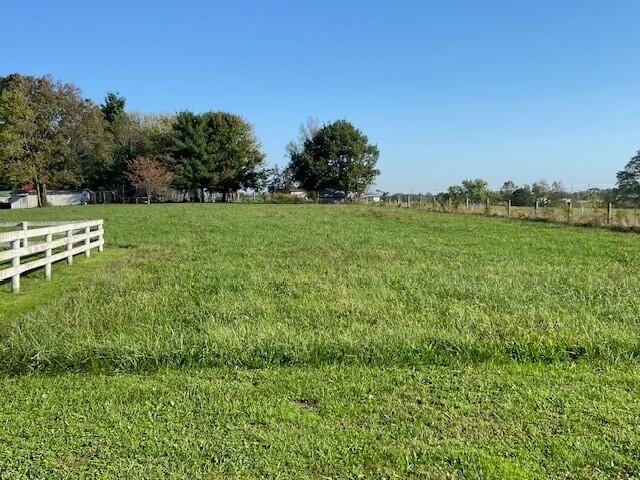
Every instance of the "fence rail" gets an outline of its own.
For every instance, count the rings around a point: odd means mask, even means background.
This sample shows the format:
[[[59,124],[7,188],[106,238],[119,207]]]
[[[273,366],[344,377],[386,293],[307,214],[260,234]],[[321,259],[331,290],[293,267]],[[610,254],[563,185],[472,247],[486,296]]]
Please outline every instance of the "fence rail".
[[[51,280],[52,264],[66,259],[69,265],[73,264],[73,256],[83,253],[90,258],[91,250],[96,248],[102,253],[104,246],[104,225],[103,220],[72,222],[22,222],[14,223],[0,222],[0,228],[21,228],[16,230],[0,233],[0,282],[11,278],[11,291],[18,294],[20,287],[20,275],[29,271],[44,267],[45,279]],[[27,259],[27,263],[22,263],[23,258]],[[37,241],[30,245],[32,239]]]

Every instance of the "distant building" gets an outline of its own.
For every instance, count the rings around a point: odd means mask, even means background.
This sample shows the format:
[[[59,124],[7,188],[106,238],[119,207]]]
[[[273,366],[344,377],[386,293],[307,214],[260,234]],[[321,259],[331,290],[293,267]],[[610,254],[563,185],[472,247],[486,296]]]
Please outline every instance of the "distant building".
[[[91,191],[87,189],[77,189],[75,190],[51,190],[47,191],[47,201],[50,206],[58,206],[81,205],[89,203],[91,199]],[[9,209],[34,208],[38,206],[38,201],[36,192],[32,190],[28,191],[24,191],[13,192],[6,196],[0,198],[0,208]]]
[[[296,198],[305,199],[307,198],[307,193],[305,190],[297,188],[292,188],[288,193],[292,196]]]
[[[365,193],[362,197],[363,200],[367,203],[380,203],[381,201],[381,195],[377,193]]]
[[[2,202],[0,205],[0,208],[7,209],[34,208],[38,206],[37,196],[35,192],[28,192],[20,191],[18,192],[12,192],[8,197],[3,197]]]
[[[85,205],[89,203],[91,199],[91,191],[88,189],[78,189],[76,190],[51,190],[47,192],[47,198],[49,205],[54,206]]]
[[[326,204],[338,204],[345,203],[347,196],[345,192],[337,190],[323,190],[319,192],[319,203]]]

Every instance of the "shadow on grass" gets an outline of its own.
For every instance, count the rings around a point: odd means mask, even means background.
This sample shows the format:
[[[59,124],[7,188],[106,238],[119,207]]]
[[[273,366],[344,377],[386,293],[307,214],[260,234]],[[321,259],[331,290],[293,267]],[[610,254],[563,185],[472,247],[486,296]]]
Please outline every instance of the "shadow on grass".
[[[127,252],[122,249],[106,248],[103,253],[93,252],[90,258],[79,255],[74,258],[74,265],[68,265],[65,260],[52,265],[52,280],[47,282],[44,278],[44,269],[37,269],[21,276],[21,286],[19,295],[11,292],[10,279],[0,283],[0,320],[13,318],[35,308],[55,298],[72,292],[77,289],[82,288],[83,283],[91,281],[92,276],[109,264],[125,256]]]

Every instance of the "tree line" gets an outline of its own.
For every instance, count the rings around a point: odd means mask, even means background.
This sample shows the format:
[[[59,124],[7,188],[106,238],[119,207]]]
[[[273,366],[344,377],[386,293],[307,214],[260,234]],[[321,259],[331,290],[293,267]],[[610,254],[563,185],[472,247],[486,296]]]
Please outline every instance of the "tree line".
[[[564,203],[568,201],[585,200],[606,203],[614,201],[617,193],[615,189],[591,188],[580,190],[567,189],[563,183],[559,181],[549,182],[542,180],[530,184],[518,185],[512,180],[505,181],[499,190],[490,189],[487,181],[478,178],[464,180],[458,185],[452,185],[446,191],[438,193],[434,196],[437,201],[443,204],[459,205],[468,202],[478,204],[488,201],[492,203],[509,202],[514,206],[534,206],[537,202],[540,206]]]
[[[219,111],[195,112],[181,111],[174,115],[143,114],[127,111],[125,97],[110,91],[100,105],[84,97],[75,85],[52,80],[50,76],[36,77],[16,73],[0,78],[0,184],[11,187],[32,183],[38,195],[39,205],[47,205],[47,188],[87,187],[96,190],[116,191],[122,196],[138,191],[149,197],[169,187],[182,191],[188,199],[204,200],[205,192],[220,192],[224,198],[239,190],[289,187],[295,185],[311,191],[333,189],[360,195],[372,184],[379,173],[376,167],[380,152],[359,129],[343,119],[323,125],[310,121],[297,141],[286,146],[289,163],[283,171],[267,168],[263,151],[252,126],[241,115]]]
[[[565,203],[569,201],[590,201],[595,205],[604,205],[616,202],[619,206],[636,207],[640,206],[640,150],[631,159],[624,168],[617,173],[617,182],[615,188],[590,188],[578,190],[568,189],[559,181],[549,182],[542,180],[530,184],[518,185],[510,180],[504,182],[500,190],[491,190],[487,181],[480,178],[463,180],[460,184],[450,186],[446,191],[435,194],[425,194],[425,198],[431,198],[442,204],[460,205],[464,203],[509,202],[514,206],[555,205]]]

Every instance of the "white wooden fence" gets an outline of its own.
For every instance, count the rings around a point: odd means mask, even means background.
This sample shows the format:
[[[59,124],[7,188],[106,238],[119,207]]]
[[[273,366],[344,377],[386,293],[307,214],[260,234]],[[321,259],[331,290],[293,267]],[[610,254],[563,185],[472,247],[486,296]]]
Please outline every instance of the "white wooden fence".
[[[44,275],[47,280],[51,280],[52,264],[66,259],[69,265],[73,264],[73,257],[78,254],[84,253],[86,257],[90,257],[91,249],[96,248],[102,253],[104,246],[104,235],[103,220],[72,222],[36,222],[0,223],[0,228],[21,228],[17,230],[0,233],[0,282],[11,278],[11,291],[18,294],[20,287],[20,275],[25,272],[44,267]],[[28,257],[26,263],[21,263],[22,257]]]

